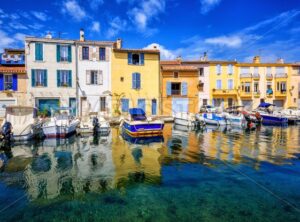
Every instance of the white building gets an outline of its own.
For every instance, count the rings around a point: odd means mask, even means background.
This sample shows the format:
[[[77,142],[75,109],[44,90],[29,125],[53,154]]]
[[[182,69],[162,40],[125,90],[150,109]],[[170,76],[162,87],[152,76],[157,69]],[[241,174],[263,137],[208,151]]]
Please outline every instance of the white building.
[[[47,35],[46,38],[25,37],[26,68],[29,78],[27,91],[29,100],[29,104],[38,107],[39,111],[46,112],[49,114],[51,109],[54,110],[60,107],[71,107],[73,114],[76,114],[76,70],[75,41],[71,40],[54,39],[51,35]]]
[[[109,114],[111,111],[111,97],[112,99],[111,90],[111,55],[114,42],[110,41],[91,41],[85,40],[83,29],[80,32],[80,40],[76,42],[78,61],[77,65],[78,69],[78,83],[79,105],[79,115],[86,115],[90,112],[101,112],[104,114]]]

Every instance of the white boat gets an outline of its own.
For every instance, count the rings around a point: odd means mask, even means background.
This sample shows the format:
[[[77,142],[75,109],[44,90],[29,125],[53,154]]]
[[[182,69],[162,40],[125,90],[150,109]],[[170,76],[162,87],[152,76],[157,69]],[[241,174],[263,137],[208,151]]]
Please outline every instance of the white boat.
[[[196,127],[197,123],[196,117],[195,114],[191,113],[181,112],[179,112],[174,115],[174,123],[180,125],[191,127]]]
[[[78,131],[81,134],[91,134],[96,132],[101,134],[99,135],[107,135],[109,134],[111,130],[110,123],[101,116],[97,115],[99,114],[95,112],[91,113],[90,113],[88,117],[86,117],[82,118]]]
[[[196,114],[196,119],[200,122],[202,122],[206,124],[207,125],[211,125],[222,126],[227,124],[226,119],[225,119],[223,114],[211,113],[199,113],[201,114]]]
[[[225,117],[227,121],[227,125],[229,125],[233,127],[243,127],[247,126],[247,122],[243,114],[242,115],[242,110],[239,110],[244,108],[244,106],[235,106],[227,108],[224,117]]]
[[[80,121],[72,116],[68,114],[67,109],[61,109],[59,110],[64,112],[60,113],[59,113],[50,118],[51,119],[44,123],[42,127],[44,135],[48,138],[65,138],[72,135],[76,133],[76,129],[80,123]]]
[[[42,128],[41,130],[42,123],[37,116],[37,109],[33,107],[23,106],[7,106],[6,109],[5,118],[3,122],[1,127],[2,129],[2,134],[4,134],[6,130],[4,130],[4,126],[11,126],[11,129],[6,133],[11,133],[13,141],[27,141],[42,136]]]
[[[299,111],[297,107],[289,107],[289,108],[278,111],[275,111],[272,113],[279,116],[283,116],[287,118],[288,119],[288,123],[291,124],[300,124],[300,109]]]

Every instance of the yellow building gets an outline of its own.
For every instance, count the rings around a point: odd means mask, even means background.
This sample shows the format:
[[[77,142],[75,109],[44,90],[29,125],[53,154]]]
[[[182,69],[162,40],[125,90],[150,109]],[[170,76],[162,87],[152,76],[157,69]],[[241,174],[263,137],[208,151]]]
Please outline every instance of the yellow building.
[[[295,107],[300,108],[300,64],[294,64],[293,66],[292,64],[291,82],[291,86],[290,90],[291,96],[291,107]]]
[[[226,107],[234,105],[237,105],[238,101],[238,76],[236,68],[236,61],[209,61],[209,72],[210,96],[212,105],[219,107]]]
[[[121,42],[117,41],[117,46],[113,49],[112,58],[112,91],[113,99],[112,103],[113,115],[118,115],[122,113],[127,113],[129,108],[138,107],[142,108],[149,115],[155,115],[160,114],[160,69],[159,65],[160,57],[160,52],[156,49],[125,49],[121,47]]]

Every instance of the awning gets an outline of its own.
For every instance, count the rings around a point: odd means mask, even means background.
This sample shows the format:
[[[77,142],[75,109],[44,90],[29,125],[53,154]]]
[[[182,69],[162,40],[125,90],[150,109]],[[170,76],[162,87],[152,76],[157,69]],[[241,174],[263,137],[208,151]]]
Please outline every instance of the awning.
[[[16,73],[25,74],[26,72],[26,68],[24,66],[20,67],[20,66],[15,67],[9,66],[0,66],[0,73]]]

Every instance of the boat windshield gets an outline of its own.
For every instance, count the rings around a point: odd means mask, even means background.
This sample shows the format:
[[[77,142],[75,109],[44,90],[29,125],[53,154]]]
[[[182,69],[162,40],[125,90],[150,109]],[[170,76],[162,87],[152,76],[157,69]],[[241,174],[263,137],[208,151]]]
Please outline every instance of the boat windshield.
[[[135,120],[146,120],[146,118],[147,120],[146,115],[143,109],[137,108],[131,108],[133,109],[129,109],[129,113],[130,113],[132,119]]]

